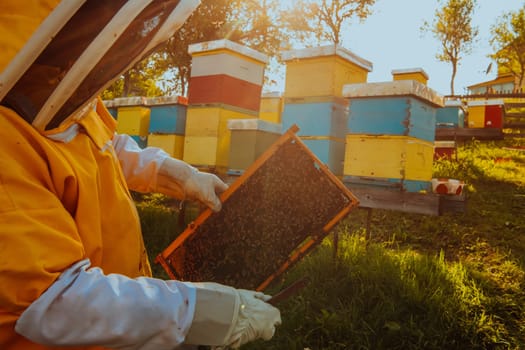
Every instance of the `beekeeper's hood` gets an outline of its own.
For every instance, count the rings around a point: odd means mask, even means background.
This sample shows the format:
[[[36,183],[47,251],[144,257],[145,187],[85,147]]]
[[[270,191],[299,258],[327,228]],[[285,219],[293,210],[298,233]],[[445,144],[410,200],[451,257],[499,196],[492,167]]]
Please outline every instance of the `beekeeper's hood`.
[[[0,47],[2,54],[0,58],[0,103],[14,110],[35,127],[42,131],[54,128],[67,118],[82,115],[94,98],[124,72],[162,43],[169,39],[199,4],[199,0],[37,0],[1,0],[0,5]]]

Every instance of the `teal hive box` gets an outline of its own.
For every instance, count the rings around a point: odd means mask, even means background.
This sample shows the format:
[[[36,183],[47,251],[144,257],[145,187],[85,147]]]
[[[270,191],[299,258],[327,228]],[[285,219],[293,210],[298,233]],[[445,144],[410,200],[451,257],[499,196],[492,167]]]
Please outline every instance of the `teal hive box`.
[[[343,96],[349,99],[348,133],[353,134],[380,135],[392,135],[409,136],[419,139],[433,142],[435,138],[436,118],[436,110],[443,106],[443,98],[425,85],[414,80],[402,80],[380,83],[348,84],[343,87]]]
[[[298,136],[324,136],[343,139],[347,132],[348,113],[347,109],[348,105],[346,101],[342,99],[331,98],[324,101],[314,101],[307,99],[286,99],[284,105],[281,121],[285,130],[296,124],[299,128]]]
[[[184,135],[186,125],[187,99],[179,96],[168,96],[166,97],[162,97],[148,98],[147,103],[150,109],[150,118],[149,133],[160,134],[171,134]]]
[[[333,174],[339,177],[343,176],[343,170],[345,150],[345,144],[344,139],[340,140],[336,139],[329,139],[322,137],[300,137],[301,140],[317,157],[322,162],[328,167]]]
[[[444,107],[437,109],[436,114],[436,128],[459,127],[465,127],[465,112],[462,106],[460,101],[446,101]]]

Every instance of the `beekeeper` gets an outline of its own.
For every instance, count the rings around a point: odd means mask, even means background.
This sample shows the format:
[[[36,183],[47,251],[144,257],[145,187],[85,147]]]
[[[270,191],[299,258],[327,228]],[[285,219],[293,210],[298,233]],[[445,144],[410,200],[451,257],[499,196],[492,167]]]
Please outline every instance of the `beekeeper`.
[[[64,346],[79,349],[121,348],[126,349],[173,349],[182,344],[193,344],[237,347],[256,338],[270,339],[281,320],[279,311],[264,301],[269,297],[261,293],[210,283],[192,283],[154,279],[151,275],[136,210],[128,189],[144,192],[155,191],[204,203],[216,211],[221,209],[217,195],[227,187],[218,177],[197,170],[157,149],[140,149],[129,136],[115,134],[115,123],[97,95],[116,78],[172,35],[198,5],[198,0],[114,0],[110,1],[90,0],[1,0],[0,8],[0,237],[0,349],[50,349]]]

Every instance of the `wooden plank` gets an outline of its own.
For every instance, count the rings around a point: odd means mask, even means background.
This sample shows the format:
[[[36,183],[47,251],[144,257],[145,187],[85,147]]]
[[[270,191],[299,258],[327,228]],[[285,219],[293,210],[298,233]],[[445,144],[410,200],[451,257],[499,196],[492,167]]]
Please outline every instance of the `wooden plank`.
[[[438,140],[459,140],[457,141],[473,139],[484,140],[499,140],[503,139],[503,134],[502,129],[496,128],[436,128],[436,134],[435,139]]]
[[[389,189],[360,186],[356,186],[349,183],[344,183],[359,200],[359,207],[377,209],[382,209],[437,216],[439,213],[439,195],[433,194],[404,192]]]

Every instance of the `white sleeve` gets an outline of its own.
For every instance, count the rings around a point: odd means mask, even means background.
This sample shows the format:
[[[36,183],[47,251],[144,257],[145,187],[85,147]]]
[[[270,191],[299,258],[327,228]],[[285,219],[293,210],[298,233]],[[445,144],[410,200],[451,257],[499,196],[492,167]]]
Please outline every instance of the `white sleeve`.
[[[117,274],[104,275],[100,268],[89,268],[90,264],[89,260],[82,260],[62,273],[58,280],[22,313],[16,324],[15,330],[20,334],[37,343],[50,346],[77,346],[96,345],[114,348],[150,350],[173,349],[183,342],[192,322],[195,309],[196,292],[193,284],[176,281],[168,281],[143,277],[133,279]]]
[[[155,191],[156,187],[158,170],[165,159],[171,156],[160,148],[152,147],[148,147],[142,150],[137,144],[129,135],[121,134],[115,134],[112,141],[114,148],[128,186],[132,190],[145,193]]]

